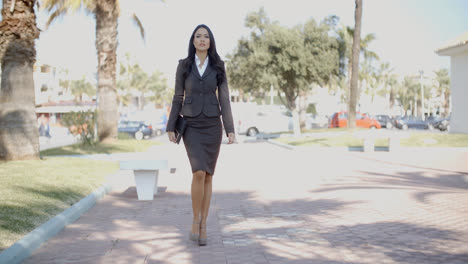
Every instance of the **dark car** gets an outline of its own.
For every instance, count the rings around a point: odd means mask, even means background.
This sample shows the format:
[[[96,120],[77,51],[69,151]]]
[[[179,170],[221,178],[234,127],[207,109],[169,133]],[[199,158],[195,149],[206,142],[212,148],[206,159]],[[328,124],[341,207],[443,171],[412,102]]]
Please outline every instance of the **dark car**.
[[[388,115],[375,115],[374,118],[375,119],[380,123],[382,128],[386,128],[389,129],[393,128],[394,124],[394,119]]]
[[[433,125],[435,129],[439,129],[441,131],[445,131],[449,129],[450,127],[450,118],[443,118],[439,119],[434,122],[433,121]]]
[[[125,133],[130,135],[136,139],[139,140],[146,138],[151,136],[153,132],[152,126],[145,123],[146,122],[140,121],[120,121],[118,127],[118,132],[121,133]]]
[[[413,117],[400,117],[402,118],[397,118],[395,121],[395,127],[399,128],[400,129],[406,130],[410,128],[417,129],[427,129],[431,130],[434,128],[432,124],[432,122],[426,120],[426,121],[419,118]]]
[[[158,109],[155,114],[156,118],[157,117],[153,123],[152,122],[153,131],[156,136],[159,136],[166,132],[167,120],[167,113],[165,109]]]

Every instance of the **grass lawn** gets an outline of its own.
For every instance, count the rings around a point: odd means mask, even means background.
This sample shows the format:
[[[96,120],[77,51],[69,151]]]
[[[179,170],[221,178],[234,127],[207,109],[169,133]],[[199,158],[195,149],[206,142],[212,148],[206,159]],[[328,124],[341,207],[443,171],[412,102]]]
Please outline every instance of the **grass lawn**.
[[[0,252],[10,246],[23,236],[89,194],[104,183],[106,176],[118,170],[118,164],[114,162],[89,160],[90,159],[54,157],[47,157],[41,160],[0,162]]]
[[[34,229],[88,195],[103,184],[106,176],[117,171],[119,166],[116,162],[102,161],[69,157],[49,157],[55,155],[98,154],[103,153],[135,152],[146,151],[150,146],[162,144],[158,141],[146,140],[122,139],[111,143],[100,143],[94,146],[86,146],[78,144],[41,151],[40,155],[45,158],[38,160],[0,162],[0,251],[5,249]]]
[[[348,128],[330,128],[324,127],[326,128],[317,128],[305,130],[302,131],[302,133],[315,133],[332,132],[345,132],[349,130]],[[362,130],[361,128],[357,128],[354,130]]]
[[[114,142],[110,143],[99,143],[94,146],[85,146],[81,144],[76,144],[68,146],[58,148],[48,149],[40,152],[41,156],[66,155],[89,154],[96,154],[103,153],[107,154],[111,153],[134,152],[140,152],[145,151],[151,146],[156,145],[160,145],[161,143],[157,141],[149,140],[141,140],[130,139],[126,140],[118,140]]]
[[[302,134],[316,133],[335,132],[345,132],[349,130],[348,128],[330,128],[326,127],[324,128],[318,128],[303,130],[301,130]],[[282,131],[284,132],[280,132],[277,134],[294,134],[294,131]],[[363,130],[365,129],[359,128],[354,129],[357,130]]]
[[[348,133],[338,135],[334,136],[324,135],[323,137],[317,136],[319,137],[306,137],[296,138],[292,137],[288,138],[285,137],[276,139],[277,141],[295,146],[308,146],[331,147],[343,147],[347,146],[352,147],[362,146],[362,140],[355,138],[352,134]]]
[[[419,133],[411,133],[410,137],[401,139],[401,146],[422,147],[468,147],[468,134],[450,134],[446,133],[442,134],[436,133],[423,132]]]
[[[464,134],[446,134],[423,132],[411,132],[408,137],[402,138],[400,142],[401,146],[412,147],[468,147],[468,135]],[[285,137],[276,139],[277,141],[295,146],[308,146],[331,147],[363,147],[363,140],[358,138],[351,132],[347,133],[342,133],[335,135],[330,135],[324,132],[322,136],[318,135],[311,137],[302,137],[298,138],[290,137],[291,138]],[[388,140],[382,139],[378,139],[374,142],[376,147],[388,147]],[[331,132],[336,130],[327,130]]]

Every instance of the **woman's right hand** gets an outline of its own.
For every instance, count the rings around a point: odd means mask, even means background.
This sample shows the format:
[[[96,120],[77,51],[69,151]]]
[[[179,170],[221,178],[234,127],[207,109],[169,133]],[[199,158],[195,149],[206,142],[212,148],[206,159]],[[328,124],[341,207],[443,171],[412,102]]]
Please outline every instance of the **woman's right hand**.
[[[168,132],[169,141],[174,142],[172,143],[176,143],[176,141],[175,132]]]

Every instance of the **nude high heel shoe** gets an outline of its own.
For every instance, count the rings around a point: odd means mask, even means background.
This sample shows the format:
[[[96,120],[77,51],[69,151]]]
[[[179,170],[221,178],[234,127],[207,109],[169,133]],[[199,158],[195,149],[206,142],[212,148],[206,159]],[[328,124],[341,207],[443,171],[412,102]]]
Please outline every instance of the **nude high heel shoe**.
[[[190,231],[189,232],[189,239],[196,242],[197,241],[199,241],[200,236],[199,234],[195,234]],[[200,225],[200,222],[195,222],[195,221],[191,224],[194,225]]]
[[[207,226],[203,227],[200,226],[199,238],[198,240],[199,246],[206,246],[207,244],[207,237],[203,238],[201,238],[201,234],[203,229],[206,235],[206,227]]]

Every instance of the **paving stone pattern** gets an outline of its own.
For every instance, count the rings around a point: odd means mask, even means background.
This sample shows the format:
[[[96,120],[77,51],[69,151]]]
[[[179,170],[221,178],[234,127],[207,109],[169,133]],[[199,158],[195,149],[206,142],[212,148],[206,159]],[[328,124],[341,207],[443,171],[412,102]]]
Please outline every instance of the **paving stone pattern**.
[[[285,149],[266,143],[223,145],[214,181],[214,191],[208,223],[208,246],[200,247],[187,239],[191,221],[190,171],[183,147],[168,145],[153,148],[147,155],[168,157],[177,169],[177,174],[163,174],[160,179],[161,193],[152,201],[137,201],[131,173],[122,171],[112,177],[116,191],[100,200],[98,204],[35,252],[25,263],[157,263],[250,264],[349,263],[468,263],[468,167],[459,160],[468,161],[468,152],[410,151],[395,153],[378,153],[344,152],[313,148]]]

